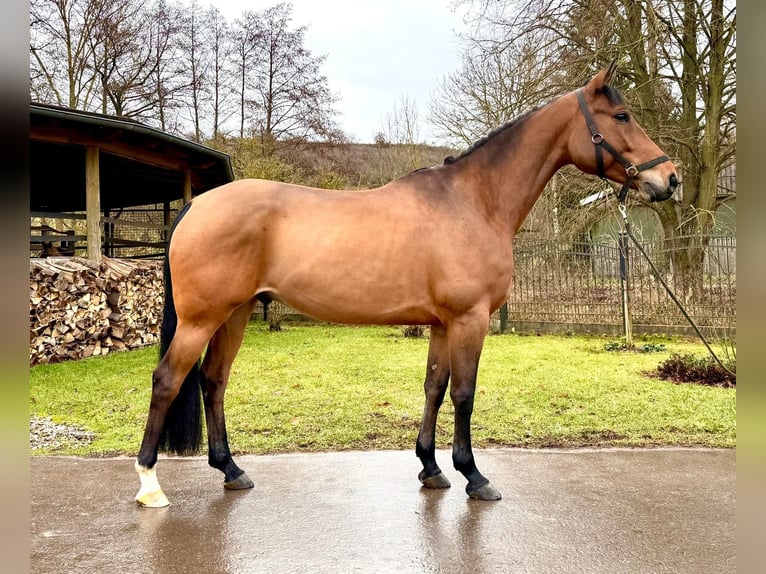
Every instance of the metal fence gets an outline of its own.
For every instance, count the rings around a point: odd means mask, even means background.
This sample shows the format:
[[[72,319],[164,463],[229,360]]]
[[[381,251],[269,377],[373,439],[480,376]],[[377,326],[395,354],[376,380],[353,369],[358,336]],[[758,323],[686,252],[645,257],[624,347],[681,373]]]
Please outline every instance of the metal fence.
[[[518,245],[515,250],[515,272],[513,288],[508,303],[508,326],[523,329],[615,332],[623,328],[622,286],[620,268],[620,251],[616,236],[611,244],[595,244],[585,241],[543,241]],[[732,236],[709,236],[681,239],[679,249],[699,250],[699,261],[694,272],[680,273],[677,254],[662,241],[645,242],[642,246],[684,304],[689,314],[701,328],[724,335],[732,335],[736,326],[736,238]],[[635,331],[642,332],[667,332],[686,331],[688,324],[680,311],[654,276],[648,263],[633,244],[629,244],[627,259],[629,309]]]

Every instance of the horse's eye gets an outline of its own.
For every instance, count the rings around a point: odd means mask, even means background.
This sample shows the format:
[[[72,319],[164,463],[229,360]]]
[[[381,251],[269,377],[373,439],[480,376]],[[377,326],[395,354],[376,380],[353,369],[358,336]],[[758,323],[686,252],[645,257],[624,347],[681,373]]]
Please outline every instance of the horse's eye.
[[[617,114],[614,117],[617,121],[622,123],[626,123],[629,121],[630,117],[628,113],[626,112],[621,112]]]

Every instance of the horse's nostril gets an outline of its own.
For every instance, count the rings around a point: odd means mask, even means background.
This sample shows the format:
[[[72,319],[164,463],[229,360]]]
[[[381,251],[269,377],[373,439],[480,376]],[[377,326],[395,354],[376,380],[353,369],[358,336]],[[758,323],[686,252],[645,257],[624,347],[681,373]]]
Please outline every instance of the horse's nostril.
[[[669,178],[669,185],[671,189],[675,189],[678,185],[678,182],[676,174],[671,174]]]

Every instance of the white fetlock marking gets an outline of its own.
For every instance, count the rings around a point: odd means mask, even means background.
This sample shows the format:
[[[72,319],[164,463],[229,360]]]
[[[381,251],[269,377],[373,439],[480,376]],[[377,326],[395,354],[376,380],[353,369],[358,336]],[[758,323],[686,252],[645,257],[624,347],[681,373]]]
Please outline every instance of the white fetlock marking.
[[[135,498],[138,503],[146,507],[164,507],[169,505],[169,501],[163,492],[158,481],[155,467],[149,468],[143,467],[136,461],[134,466],[140,478],[141,486]]]

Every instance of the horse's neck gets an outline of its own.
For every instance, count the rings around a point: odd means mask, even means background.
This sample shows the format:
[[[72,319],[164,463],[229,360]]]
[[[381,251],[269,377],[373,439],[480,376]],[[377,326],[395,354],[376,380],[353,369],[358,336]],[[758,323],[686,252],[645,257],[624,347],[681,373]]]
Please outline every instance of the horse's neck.
[[[497,140],[486,143],[487,150],[476,159],[486,164],[479,168],[485,170],[487,186],[485,192],[488,210],[499,223],[514,235],[544,190],[545,186],[559,168],[571,162],[568,154],[565,137],[571,115],[564,102],[557,100],[528,115],[514,132],[497,136]]]

